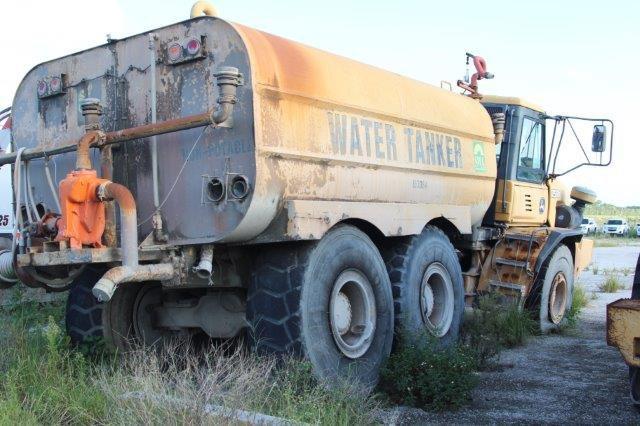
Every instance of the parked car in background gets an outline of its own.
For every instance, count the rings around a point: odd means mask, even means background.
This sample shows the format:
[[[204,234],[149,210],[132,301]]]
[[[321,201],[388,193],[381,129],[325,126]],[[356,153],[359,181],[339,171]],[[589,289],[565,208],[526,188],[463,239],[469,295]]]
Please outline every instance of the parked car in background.
[[[638,237],[640,236],[640,223],[638,223],[635,228],[636,234],[635,236]]]
[[[590,234],[595,233],[597,232],[597,228],[598,226],[594,219],[588,218],[584,218],[580,226],[582,231],[582,233],[587,235]]]
[[[603,226],[603,233],[611,235],[618,235],[622,236],[627,234],[629,230],[629,226],[627,220],[622,218],[612,218],[607,221]]]

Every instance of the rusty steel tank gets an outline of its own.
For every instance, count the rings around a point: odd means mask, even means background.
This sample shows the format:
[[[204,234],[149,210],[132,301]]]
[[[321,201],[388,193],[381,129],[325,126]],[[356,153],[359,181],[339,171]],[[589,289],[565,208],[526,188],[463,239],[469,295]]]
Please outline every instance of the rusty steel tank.
[[[158,199],[154,200],[152,150],[145,139],[114,148],[113,179],[128,187],[135,194],[141,238],[151,231],[154,206],[159,205],[169,243],[179,245],[219,242],[264,242],[299,239],[318,239],[334,224],[347,218],[366,220],[387,235],[417,234],[431,219],[444,217],[465,235],[481,221],[494,195],[496,172],[493,123],[483,106],[476,100],[367,65],[215,17],[202,17],[119,40],[33,67],[18,88],[13,105],[13,138],[16,148],[42,146],[53,149],[68,140],[81,138],[85,131],[81,105],[86,98],[98,99],[102,108],[101,128],[108,132],[156,121],[163,121],[209,111],[216,103],[218,92],[214,75],[217,67],[236,67],[242,76],[232,120],[216,130],[199,128],[156,136],[158,155]],[[34,200],[46,209],[55,206],[40,159],[34,159],[30,173]],[[73,169],[75,153],[52,157],[58,181]],[[150,72],[149,51],[155,56],[155,73]],[[93,164],[98,169],[99,157],[94,149]],[[150,94],[156,85],[157,99]]]

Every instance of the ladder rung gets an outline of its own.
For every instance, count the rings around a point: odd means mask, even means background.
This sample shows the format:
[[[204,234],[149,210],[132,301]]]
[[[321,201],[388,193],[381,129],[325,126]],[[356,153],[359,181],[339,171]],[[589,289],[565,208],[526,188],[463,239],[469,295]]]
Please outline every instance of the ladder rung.
[[[504,288],[520,292],[521,294],[524,290],[525,286],[517,284],[495,281],[492,280],[488,283],[492,286],[497,287]]]
[[[510,266],[516,268],[526,268],[528,264],[527,263],[526,261],[521,261],[509,259],[501,258],[496,258],[495,261],[496,264],[501,265]]]

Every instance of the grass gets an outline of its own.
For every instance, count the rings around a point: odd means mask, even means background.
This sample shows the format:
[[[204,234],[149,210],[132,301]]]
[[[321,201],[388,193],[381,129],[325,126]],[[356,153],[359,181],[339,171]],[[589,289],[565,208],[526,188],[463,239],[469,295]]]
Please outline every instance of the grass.
[[[599,286],[600,291],[606,293],[615,293],[625,288],[620,282],[617,276],[613,275],[608,275],[606,278]]]
[[[572,305],[566,315],[567,321],[567,325],[565,329],[575,330],[580,317],[581,312],[588,306],[591,300],[593,300],[594,295],[589,296],[584,286],[579,283],[575,283],[573,291],[573,296]]]
[[[163,353],[143,348],[124,355],[104,354],[89,357],[71,348],[62,330],[61,320],[64,306],[59,303],[44,305],[32,304],[16,305],[0,311],[3,326],[0,330],[0,377],[0,424],[203,424],[238,423],[227,417],[233,410],[242,409],[285,418],[291,421],[318,424],[368,424],[373,422],[373,413],[379,405],[377,398],[353,383],[336,383],[326,386],[318,382],[307,363],[293,359],[277,360],[266,357],[258,357],[245,351],[216,347],[197,354],[185,346],[170,347]],[[213,414],[209,413],[212,407],[221,408]]]
[[[494,367],[496,357],[502,349],[515,347],[524,344],[529,336],[535,333],[537,325],[530,312],[519,308],[516,303],[502,303],[498,295],[491,294],[480,297],[478,307],[465,320],[462,331],[462,341],[471,351],[474,355],[478,369],[485,370]]]
[[[408,405],[432,411],[455,410],[466,404],[471,399],[471,392],[476,386],[478,379],[474,372],[477,367],[473,353],[468,347],[461,345],[445,349],[439,349],[437,343],[428,337],[422,336],[423,343],[413,344],[401,343],[399,348],[391,356],[381,372],[379,388],[394,404]]]

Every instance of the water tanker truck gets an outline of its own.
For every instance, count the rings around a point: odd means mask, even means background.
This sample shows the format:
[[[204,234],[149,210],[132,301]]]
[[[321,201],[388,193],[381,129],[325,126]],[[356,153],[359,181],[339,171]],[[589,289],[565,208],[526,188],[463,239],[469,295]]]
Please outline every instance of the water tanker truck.
[[[561,326],[571,305],[574,277],[589,261],[593,244],[580,233],[582,209],[597,198],[588,188],[564,188],[554,162],[574,117],[546,115],[542,109],[518,98],[483,96],[478,93],[478,80],[491,77],[482,58],[468,54],[477,71],[468,82],[459,81],[463,93],[446,90],[215,17],[206,3],[195,4],[191,19],[37,65],[23,78],[12,104],[12,153],[0,156],[0,165],[11,164],[14,171],[15,245],[1,256],[2,267],[28,286],[68,292],[66,324],[72,343],[81,344],[101,339],[124,351],[132,344],[152,345],[178,338],[242,339],[260,354],[294,353],[308,359],[318,377],[335,378],[350,374],[364,382],[374,382],[398,335],[415,336],[428,332],[444,346],[457,340],[464,312],[482,294],[496,292],[537,314],[543,332]],[[590,136],[595,158],[574,166],[610,163],[613,124],[597,118]],[[55,164],[58,178],[48,179]]]

